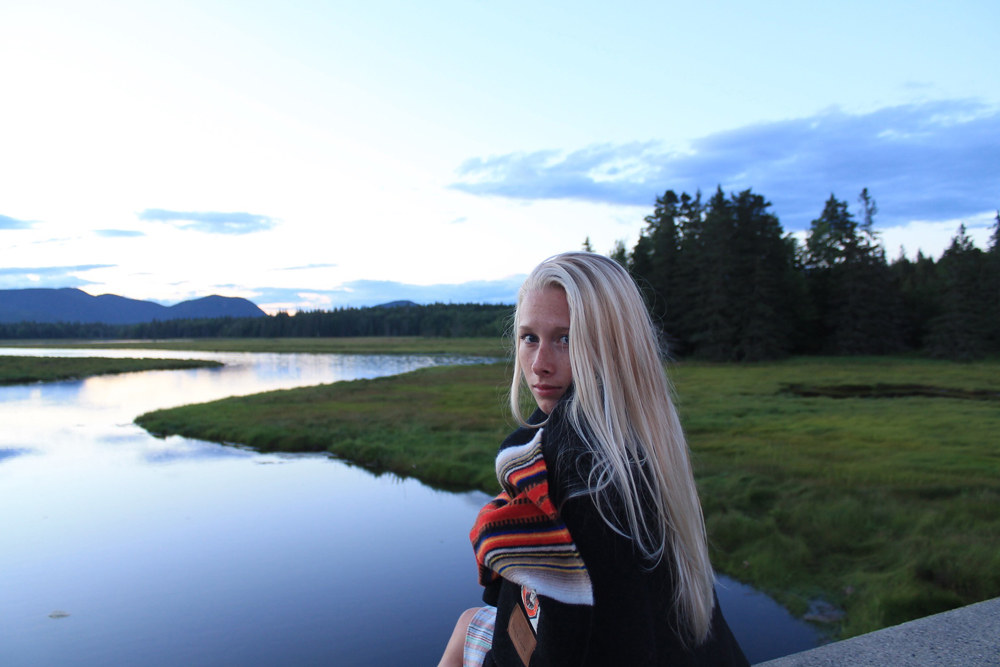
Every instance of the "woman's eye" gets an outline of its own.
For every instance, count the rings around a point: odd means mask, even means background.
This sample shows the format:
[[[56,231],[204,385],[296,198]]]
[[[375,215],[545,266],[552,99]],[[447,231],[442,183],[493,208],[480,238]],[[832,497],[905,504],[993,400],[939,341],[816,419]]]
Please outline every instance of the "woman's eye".
[[[537,342],[537,337],[533,334],[521,334],[521,341],[527,343],[533,343]]]
[[[569,343],[569,339],[568,334],[560,337],[560,343],[564,345],[568,345]]]

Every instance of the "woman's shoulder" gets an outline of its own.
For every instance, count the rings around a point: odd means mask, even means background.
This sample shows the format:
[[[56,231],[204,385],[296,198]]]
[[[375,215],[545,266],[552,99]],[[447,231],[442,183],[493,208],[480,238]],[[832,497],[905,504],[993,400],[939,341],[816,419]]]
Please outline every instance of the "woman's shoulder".
[[[546,416],[546,414],[539,409],[537,409],[527,420],[528,425],[520,427],[508,435],[500,445],[499,452],[511,447],[523,445],[531,441],[537,435],[539,428],[543,428]]]
[[[546,421],[542,438],[542,448],[550,483],[550,491],[557,506],[561,506],[563,502],[571,497],[589,497],[589,482],[594,466],[594,453],[574,427],[567,415],[568,401],[564,400],[558,404]]]

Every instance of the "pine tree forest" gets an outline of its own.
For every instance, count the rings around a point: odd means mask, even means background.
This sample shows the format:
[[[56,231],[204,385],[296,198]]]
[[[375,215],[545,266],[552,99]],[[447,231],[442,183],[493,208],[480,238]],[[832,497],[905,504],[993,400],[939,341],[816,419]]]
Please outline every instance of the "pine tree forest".
[[[874,223],[879,208],[866,188],[858,197],[860,216],[854,217],[846,203],[831,195],[808,231],[804,244],[785,232],[764,197],[748,190],[726,196],[720,188],[706,203],[701,196],[669,191],[657,199],[653,213],[645,218],[646,226],[631,253],[620,241],[610,255],[629,269],[643,290],[669,356],[726,361],[749,361],[778,358],[789,354],[872,355],[917,351],[941,358],[969,360],[1000,352],[1000,215],[998,211],[987,250],[977,249],[962,226],[938,261],[919,253],[913,261],[903,255],[889,262]]]

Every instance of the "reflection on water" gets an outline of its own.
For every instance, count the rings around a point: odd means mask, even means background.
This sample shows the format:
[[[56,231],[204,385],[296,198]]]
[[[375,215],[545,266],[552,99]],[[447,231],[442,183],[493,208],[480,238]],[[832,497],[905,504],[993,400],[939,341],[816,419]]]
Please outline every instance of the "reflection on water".
[[[176,437],[157,439],[131,423],[136,415],[154,409],[273,389],[397,373],[433,364],[475,361],[425,356],[297,355],[178,352],[152,350],[0,350],[1,354],[218,359],[225,368],[147,372],[37,385],[0,387],[0,510],[4,532],[0,546],[0,665],[314,665],[435,664],[457,615],[480,599],[467,533],[486,495],[444,493],[389,475],[378,477],[319,455],[272,455]],[[736,613],[730,589],[743,601],[755,598],[733,581],[718,590],[729,621],[754,662],[777,654],[773,645],[751,650],[746,637],[775,635],[760,628],[761,609]],[[55,609],[70,615],[52,619]]]
[[[184,665],[363,664],[435,660],[458,612],[476,601],[475,570],[465,536],[485,495],[438,493],[414,481],[374,476],[320,456],[274,456],[177,437],[156,440],[131,422],[138,414],[154,409],[274,389],[398,373],[429,365],[473,360],[420,356],[222,354],[142,350],[14,350],[0,354],[217,359],[225,368],[146,372],[37,385],[0,387],[0,514],[4,521],[0,547],[0,665]],[[402,627],[396,642],[381,642],[376,632],[385,622]],[[70,613],[65,618],[50,618],[55,609]]]
[[[170,350],[121,350],[0,348],[0,355],[73,357],[196,359],[221,361],[226,367],[149,372],[91,377],[86,380],[10,387],[5,388],[4,400],[28,399],[40,407],[56,403],[64,408],[77,393],[83,395],[88,407],[117,411],[130,421],[141,412],[195,402],[201,402],[231,396],[345,380],[386,376],[434,365],[487,361],[481,358],[421,355],[252,354],[248,353],[189,352]]]
[[[824,636],[814,627],[803,621],[796,619],[783,607],[766,595],[748,586],[724,576],[720,576],[717,585],[717,592],[726,620],[744,652],[752,664],[815,648],[824,641]]]

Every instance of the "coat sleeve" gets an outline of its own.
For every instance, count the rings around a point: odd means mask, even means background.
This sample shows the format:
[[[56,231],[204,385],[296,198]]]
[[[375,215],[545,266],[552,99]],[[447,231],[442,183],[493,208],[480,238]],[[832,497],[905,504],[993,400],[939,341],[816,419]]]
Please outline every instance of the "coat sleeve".
[[[606,523],[589,494],[569,498],[562,504],[561,513],[587,567],[594,591],[593,638],[588,649],[586,664],[624,664],[637,666],[665,664],[658,660],[657,646],[666,630],[673,592],[671,576],[662,566],[652,569],[637,553],[631,540],[617,533]]]

